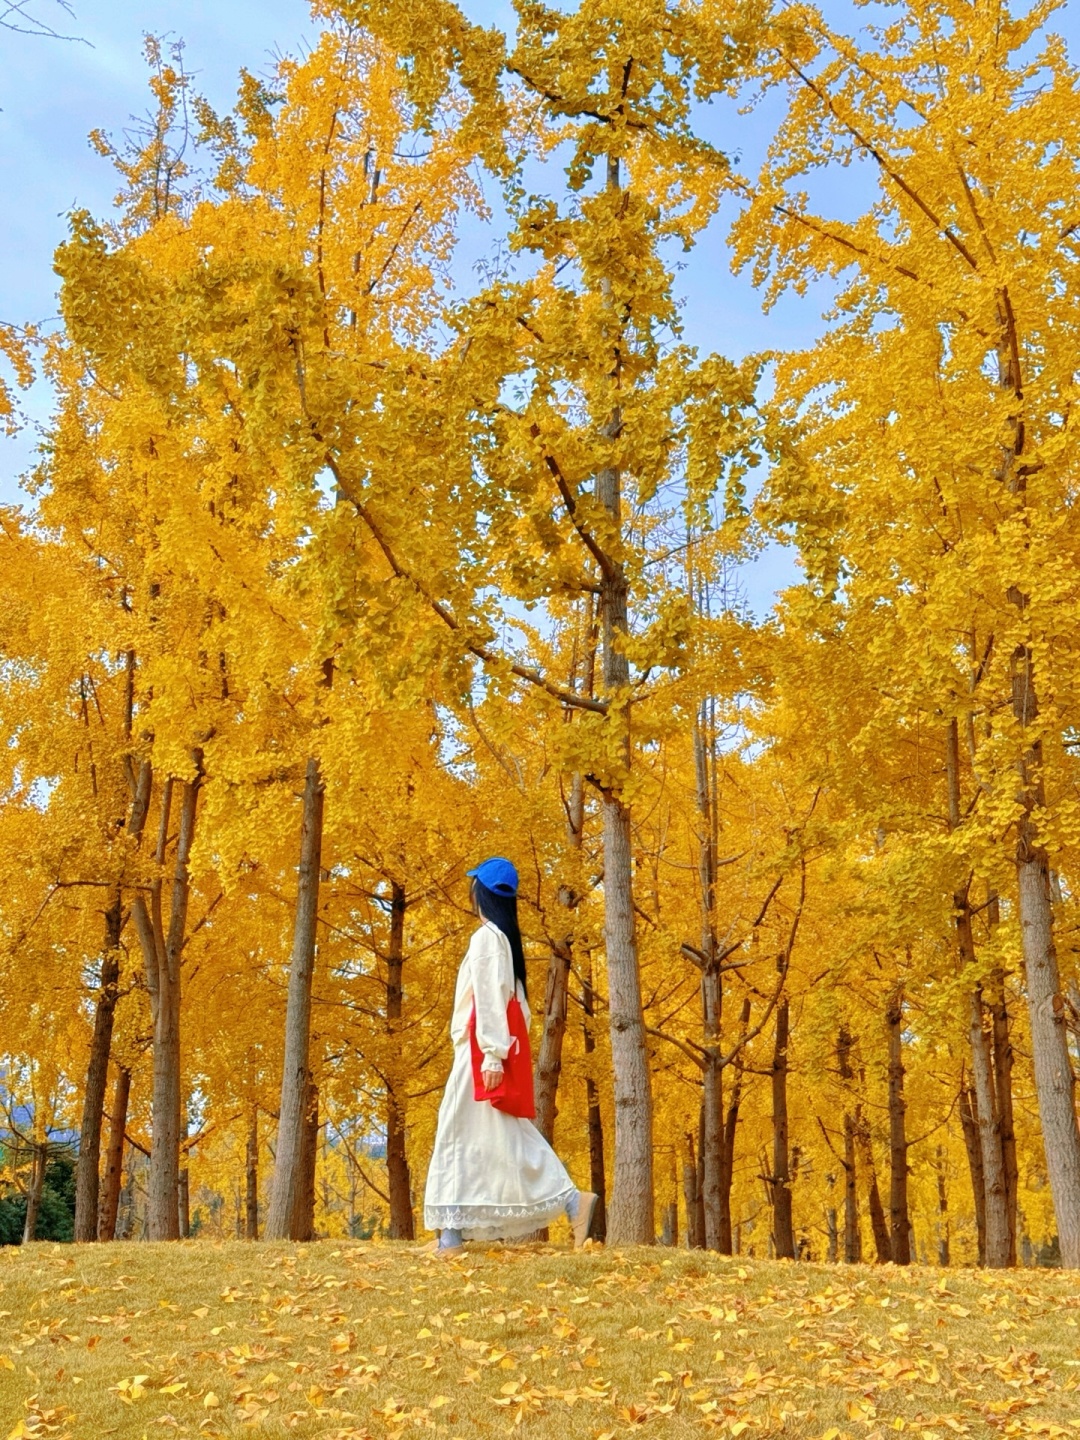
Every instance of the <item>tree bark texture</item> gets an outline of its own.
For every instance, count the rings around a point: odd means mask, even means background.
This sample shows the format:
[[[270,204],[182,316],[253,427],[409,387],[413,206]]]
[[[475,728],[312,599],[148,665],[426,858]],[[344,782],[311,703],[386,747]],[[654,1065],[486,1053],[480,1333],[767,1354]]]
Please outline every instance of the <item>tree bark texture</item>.
[[[663,1227],[663,1244],[677,1248],[679,1243],[679,1207],[678,1202],[679,1180],[678,1172],[679,1168],[678,1147],[673,1144],[670,1149],[671,1163],[670,1176],[672,1198],[665,1211]]]
[[[1043,1144],[1056,1219],[1062,1266],[1067,1269],[1080,1268],[1080,1140],[1075,1107],[1075,1080],[1067,1043],[1064,1000],[1061,991],[1053,934],[1048,865],[1045,853],[1038,850],[1018,863],[1019,905],[1022,948],[1025,966],[1035,1080]]]
[[[593,1075],[587,1072],[586,1081],[587,1119],[590,1160],[590,1189],[598,1196],[588,1237],[604,1243],[607,1227],[606,1202],[606,1176],[603,1125],[598,1085]],[[583,1046],[587,1065],[590,1065],[596,1046],[593,1024],[595,1012],[595,997],[593,985],[592,956],[588,955],[586,963],[586,972],[583,990]]]
[[[536,1113],[535,1124],[549,1144],[553,1143],[557,1104],[557,1093],[561,1070],[563,1043],[566,1025],[569,980],[572,964],[572,953],[569,941],[565,938],[552,942],[548,969],[543,1017],[543,1029],[535,1066]]]
[[[997,966],[992,973],[990,983],[990,1005],[992,1020],[995,1094],[997,1098],[1006,1190],[1006,1209],[1009,1237],[1009,1266],[1017,1265],[1018,1158],[1016,1144],[1012,1079],[1013,1053],[1010,1030],[1010,1020],[1004,972]],[[992,896],[988,908],[988,915],[992,926],[997,924],[998,908],[997,896]]]
[[[976,1100],[972,1091],[967,1085],[962,1085],[959,1098],[959,1112],[970,1172],[977,1233],[977,1260],[980,1267],[986,1264],[986,1213],[982,1150]]]
[[[769,1188],[773,1212],[773,1235],[776,1258],[795,1258],[792,1206],[787,1089],[789,1025],[789,1001],[785,995],[776,1007],[776,1022],[772,1071],[772,1118],[773,1140],[772,1172]]]
[[[562,1054],[566,1028],[569,982],[573,957],[573,938],[570,919],[581,899],[570,886],[562,885],[559,891],[559,902],[567,917],[566,934],[552,942],[545,994],[543,1030],[535,1064],[536,1125],[550,1145],[554,1140],[554,1126],[557,1113],[557,1097],[562,1065]],[[579,771],[573,775],[567,811],[567,837],[571,848],[579,850],[582,842],[584,823],[584,781]]]
[[[1041,741],[1037,737],[1030,740],[1018,763],[1023,814],[1018,827],[1016,857],[1021,945],[1026,982],[1034,1073],[1043,1144],[1056,1220],[1062,1268],[1080,1269],[1080,1136],[1075,1107],[1075,1079],[1067,1044],[1064,1001],[1061,991],[1054,937],[1048,856],[1040,840],[1035,816],[1044,806]],[[1019,645],[1012,656],[1012,711],[1023,733],[1036,721],[1039,710],[1031,645]],[[1018,466],[1008,471],[1011,488],[1021,492],[1026,482]],[[1027,610],[1027,597],[1012,589],[1009,596],[1022,614]],[[1023,443],[1021,427],[1016,449]]]
[[[614,1244],[654,1244],[652,1100],[633,914],[630,811],[613,792],[603,796],[605,929],[615,1117],[614,1176],[608,1219],[608,1240]]]
[[[129,1148],[127,1159],[127,1167],[119,1199],[118,1216],[115,1236],[116,1240],[127,1240],[135,1237],[136,1227],[139,1222],[138,1208],[137,1171],[141,1158]],[[145,1227],[141,1238],[145,1238]]]
[[[725,1228],[723,1210],[725,1184],[724,1167],[724,1128],[721,1038],[722,1004],[722,978],[718,963],[718,946],[715,931],[716,840],[715,773],[709,700],[701,704],[694,731],[700,911],[700,991],[703,1043],[703,1097],[701,1139],[702,1200],[705,1217],[705,1247],[723,1251],[725,1238],[730,1254],[730,1214]]]
[[[1032,728],[1038,719],[1039,705],[1032,644],[1028,639],[1016,646],[1011,657],[1012,715],[1027,743],[1016,761],[1022,814],[1018,824],[1015,856],[1018,885],[1018,907],[1036,1089],[1044,1150],[1055,1214],[1062,1268],[1080,1268],[1080,1137],[1075,1106],[1075,1080],[1065,1034],[1065,1012],[1054,940],[1048,856],[1041,839],[1036,818],[1045,806],[1041,738]],[[1013,497],[1023,506],[1029,470],[1020,463],[1027,433],[1022,408],[1024,384],[1020,366],[1021,345],[1012,304],[999,304],[998,383],[1010,398],[998,477]],[[1013,585],[1005,592],[1023,622],[1029,607],[1029,596]]]
[[[700,985],[704,1039],[701,1135],[702,1202],[704,1207],[706,1249],[723,1250],[725,1190],[730,1195],[730,1186],[725,1184],[724,1163],[725,1139],[723,1077],[721,1065],[719,1012],[721,997],[720,976],[711,967],[703,971]],[[730,1212],[727,1227],[730,1233]]]
[[[258,1186],[259,1150],[258,1109],[252,1105],[249,1116],[245,1163],[245,1239],[256,1241],[259,1237],[259,1199]]]
[[[42,1198],[48,1158],[48,1142],[43,1140],[33,1142],[31,1149],[31,1170],[26,1192],[26,1207],[22,1240],[25,1244],[36,1239],[37,1224]]]
[[[179,1238],[185,1239],[190,1237],[190,1187],[189,1168],[185,1165],[179,1169],[177,1196]]]
[[[170,776],[163,787],[155,875],[151,882],[149,907],[141,891],[132,900],[132,914],[142,951],[151,1004],[153,1029],[152,1132],[147,1207],[147,1234],[151,1240],[179,1239],[178,1185],[181,1136],[181,972],[190,891],[189,862],[195,831],[198,797],[202,776],[202,752],[192,752],[194,778],[181,783],[180,815],[172,878],[167,931],[163,915],[163,881],[174,790],[177,784]]]
[[[855,1127],[858,1146],[862,1159],[862,1168],[867,1178],[867,1194],[871,1228],[875,1243],[877,1263],[889,1263],[893,1259],[889,1227],[883,1209],[873,1156],[872,1142],[869,1127],[863,1115],[856,1112]]]
[[[903,1053],[902,1045],[903,997],[898,993],[890,1000],[886,1014],[889,1044],[888,1086],[890,1135],[890,1239],[892,1259],[898,1265],[911,1264],[910,1218],[908,1204],[908,1175]]]
[[[642,1004],[634,918],[630,810],[613,782],[602,789],[605,931],[615,1119],[614,1172],[608,1219],[608,1241],[617,1245],[655,1243],[651,1078]],[[599,596],[604,690],[611,706],[606,725],[621,727],[620,758],[626,773],[631,766],[630,717],[621,698],[629,688],[630,666],[623,644],[628,631],[628,579],[621,558],[606,552],[601,569]],[[605,466],[596,473],[595,498],[607,510],[615,534],[622,535],[621,476],[617,466]],[[619,160],[615,154],[608,154],[606,183],[609,190],[620,189]],[[622,417],[617,405],[602,427],[605,438],[614,439],[622,429]],[[618,376],[623,322],[613,314],[612,353]]]
[[[950,1264],[950,1225],[946,1179],[946,1153],[943,1146],[939,1146],[937,1151],[936,1172],[939,1226],[938,1241],[938,1265],[947,1268]]]
[[[844,1201],[844,1262],[850,1264],[860,1263],[862,1258],[861,1232],[859,1220],[855,1123],[850,1112],[844,1114],[844,1159],[843,1163],[845,1192]]]
[[[390,1219],[390,1239],[413,1240],[415,1235],[411,1190],[411,1178],[407,1155],[404,1097],[401,1092],[404,1082],[400,1079],[394,1055],[388,1068],[387,1085],[387,1164]],[[396,881],[391,881],[390,941],[388,954],[387,1003],[387,1030],[393,1038],[401,1022],[403,1000],[404,927],[407,908],[407,897],[404,887]]]
[[[733,1061],[733,1077],[724,1124],[720,1192],[720,1215],[719,1248],[721,1253],[729,1255],[734,1253],[731,1201],[736,1145],[744,1079],[744,1051],[741,1043]],[[750,1029],[751,1001],[748,995],[743,1001],[740,1019],[740,1036],[745,1037]]]
[[[300,1168],[301,1184],[297,1194],[296,1207],[292,1220],[293,1238],[302,1242],[310,1242],[316,1238],[315,1216],[316,1196],[316,1173],[320,1124],[319,1107],[319,1087],[312,1079],[306,1087],[304,1106],[304,1123],[300,1155]]]
[[[968,996],[968,1031],[982,1167],[985,1229],[984,1262],[989,1268],[1003,1268],[1009,1265],[1010,1248],[1007,1187],[998,1100],[995,1091],[991,1043],[984,1026],[982,990],[978,970],[968,882],[953,893],[953,911],[961,969],[974,981]],[[950,831],[959,828],[961,812],[959,732],[957,720],[953,718],[948,724],[946,736],[946,767]]]
[[[993,1076],[990,1042],[985,1030],[981,987],[969,991],[969,1029],[974,1097],[973,1113],[980,1147],[985,1229],[983,1263],[989,1268],[1006,1268],[1009,1264],[1010,1245],[1005,1170]]]
[[[856,1117],[852,1109],[845,1103],[843,1122],[844,1145],[843,1162],[845,1188],[844,1211],[844,1263],[860,1263],[862,1258],[861,1234],[859,1221]],[[855,1077],[852,1061],[854,1038],[845,1025],[841,1025],[838,1032],[836,1050],[839,1074],[845,1090],[845,1101],[849,1098],[851,1085]]]
[[[100,1192],[97,1226],[98,1241],[110,1241],[115,1238],[120,1195],[123,1179],[123,1164],[126,1124],[130,1092],[131,1075],[129,1069],[118,1065],[110,1117],[105,1163]]]
[[[630,811],[613,791],[603,794],[605,932],[615,1117],[614,1173],[608,1224],[608,1242],[618,1245],[654,1244],[652,1098],[634,924]]]
[[[118,999],[120,968],[120,941],[124,920],[121,896],[118,891],[105,915],[105,929],[102,952],[99,989],[95,1005],[94,1024],[85,1084],[76,1175],[74,1239],[79,1242],[95,1241],[98,1235],[99,1179],[102,1119],[105,1106],[109,1063],[115,1011]]]
[[[301,839],[297,897],[286,1012],[285,1047],[276,1155],[265,1233],[267,1239],[307,1239],[295,1230],[303,1225],[305,1176],[303,1154],[311,1079],[310,1060],[311,1007],[319,896],[324,805],[324,789],[317,760],[313,757],[307,761],[302,808]]]
[[[837,1211],[835,1207],[829,1207],[826,1212],[827,1253],[826,1262],[834,1265],[838,1260],[839,1239],[839,1233]]]
[[[688,1244],[691,1249],[700,1249],[705,1247],[705,1234],[704,1211],[699,1190],[699,1168],[695,1150],[695,1144],[692,1132],[686,1134],[686,1155],[683,1166],[683,1184]]]

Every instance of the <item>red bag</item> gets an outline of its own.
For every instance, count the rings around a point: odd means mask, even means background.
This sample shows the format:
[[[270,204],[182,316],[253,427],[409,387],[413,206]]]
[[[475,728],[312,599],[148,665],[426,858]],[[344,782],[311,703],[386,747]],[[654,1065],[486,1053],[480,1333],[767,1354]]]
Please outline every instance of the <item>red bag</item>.
[[[475,1101],[487,1100],[497,1109],[514,1116],[531,1119],[535,1117],[532,1058],[528,1032],[520,1003],[515,995],[510,999],[507,1009],[507,1018],[510,1035],[510,1048],[503,1062],[503,1075],[498,1085],[490,1090],[485,1087],[482,1075],[484,1057],[476,1038],[476,1014],[474,1005],[469,1022],[469,1027]]]

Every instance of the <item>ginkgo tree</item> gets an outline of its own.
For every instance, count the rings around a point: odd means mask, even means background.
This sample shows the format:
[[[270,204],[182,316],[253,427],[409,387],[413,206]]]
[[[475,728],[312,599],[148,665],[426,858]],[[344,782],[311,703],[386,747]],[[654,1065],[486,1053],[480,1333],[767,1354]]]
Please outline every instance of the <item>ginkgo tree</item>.
[[[1076,82],[1056,41],[1036,50],[1047,13],[909,4],[868,44],[833,31],[813,9],[594,0],[563,10],[521,1],[514,35],[482,28],[448,0],[431,5],[423,35],[400,5],[319,1],[317,44],[263,81],[244,74],[235,110],[217,115],[195,93],[179,54],[150,43],[152,121],[126,145],[95,142],[122,177],[112,216],[77,215],[57,256],[63,326],[40,354],[58,397],[23,515],[3,512],[0,706],[5,732],[0,848],[15,876],[0,908],[4,1101],[26,1139],[10,1183],[38,1192],[57,1129],[79,1129],[78,1234],[215,1235],[411,1234],[445,1071],[452,980],[471,922],[464,872],[481,853],[507,853],[518,867],[536,1032],[538,1119],[578,1179],[604,1196],[612,1243],[675,1240],[739,1252],[1006,1263],[1055,1234],[1073,1265],[1074,829],[1071,220],[1066,199]],[[733,253],[773,289],[837,279],[841,298],[815,351],[732,363],[683,344],[674,251],[717,241],[723,197],[739,202]],[[701,134],[699,102],[750,82],[783,92],[787,113],[761,176],[744,179]],[[797,543],[807,574],[762,625],[730,593],[730,570],[766,527]],[[871,179],[875,202],[854,222],[815,213],[815,174],[830,160]],[[473,282],[455,258],[464,216],[490,233],[497,256]],[[765,461],[768,483],[746,514],[747,471]]]
[[[653,1237],[652,1102],[634,917],[632,823],[634,750],[650,733],[657,701],[649,676],[675,666],[693,623],[683,594],[665,586],[663,569],[648,570],[656,526],[673,505],[667,487],[677,485],[687,433],[742,400],[741,376],[718,361],[703,362],[677,342],[678,318],[672,275],[661,254],[666,240],[691,246],[716,206],[725,159],[694,133],[690,108],[697,76],[703,89],[727,79],[738,49],[725,36],[715,53],[700,9],[587,3],[567,15],[539,5],[521,5],[516,43],[501,58],[523,120],[549,147],[561,139],[568,145],[561,200],[531,196],[525,174],[510,191],[512,249],[534,263],[522,279],[510,274],[458,310],[452,321],[460,338],[447,388],[469,415],[477,469],[471,488],[489,523],[471,584],[533,604],[567,592],[596,595],[601,659],[595,695],[572,692],[464,627],[476,621],[444,607],[426,578],[422,588],[444,619],[494,674],[522,679],[583,716],[567,730],[567,771],[585,774],[601,796],[604,831],[605,954],[615,1093],[615,1163],[610,1216],[612,1238],[640,1242]],[[476,34],[451,5],[439,8],[434,53],[449,70],[456,64],[467,90],[491,51],[491,36]],[[724,457],[716,455],[691,478],[687,502],[699,501],[721,481]],[[382,33],[402,44],[400,16],[371,4],[362,13]],[[386,547],[394,569],[416,579],[423,571],[405,545]],[[503,398],[511,383],[525,392],[517,406]],[[378,504],[362,500],[364,511],[378,524]]]
[[[858,627],[858,655],[895,724],[935,726],[941,763],[964,771],[940,824],[950,823],[957,867],[997,889],[1007,883],[1021,940],[1040,1117],[1063,1263],[1080,1266],[1080,1144],[1056,943],[1053,871],[1066,867],[1076,842],[1071,737],[1076,652],[1072,447],[1077,233],[1070,200],[1075,184],[1077,78],[1060,41],[1047,31],[1055,5],[1036,5],[1024,16],[995,1],[955,7],[930,1],[898,7],[866,46],[838,32],[812,6],[787,6],[771,19],[759,66],[762,80],[785,91],[789,109],[758,179],[731,182],[745,204],[733,234],[737,261],[751,264],[772,297],[815,276],[843,277],[834,320],[822,345],[777,365],[777,400],[797,433],[770,491],[776,522],[794,527],[820,607],[809,623]],[[814,209],[814,173],[830,163],[869,171],[874,201],[853,221]],[[969,955],[969,981],[977,989],[987,975]]]

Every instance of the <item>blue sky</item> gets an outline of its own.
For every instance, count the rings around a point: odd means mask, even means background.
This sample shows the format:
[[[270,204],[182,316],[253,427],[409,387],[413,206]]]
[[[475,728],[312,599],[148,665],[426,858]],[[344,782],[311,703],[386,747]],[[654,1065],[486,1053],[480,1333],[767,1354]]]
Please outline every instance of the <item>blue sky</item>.
[[[75,19],[66,19],[54,0],[36,0],[37,11],[86,43],[62,41],[0,31],[0,192],[4,200],[0,250],[0,320],[47,322],[56,310],[51,255],[66,233],[66,216],[75,206],[106,214],[116,187],[112,168],[89,148],[86,135],[95,127],[116,134],[148,105],[141,43],[145,32],[182,39],[197,86],[219,108],[229,108],[240,68],[269,72],[277,54],[297,52],[314,35],[305,0],[75,0]],[[716,350],[734,357],[765,347],[785,348],[810,343],[820,328],[823,295],[786,300],[765,320],[747,277],[732,277],[723,243],[725,225],[721,219],[711,229],[679,273],[687,339],[704,351]],[[767,143],[776,111],[738,117],[733,108],[716,107],[701,117],[710,139],[750,165]],[[790,556],[773,551],[745,570],[743,580],[749,600],[759,612],[768,608],[773,590],[796,574]],[[0,440],[0,504],[18,501],[18,477],[31,460],[36,436],[31,427],[14,441]],[[513,19],[507,0],[463,0],[465,10],[478,22],[508,27]],[[31,397],[30,412],[38,423],[48,418],[48,394],[40,389]],[[1053,28],[1080,33],[1078,20],[1066,8]],[[837,12],[847,0],[831,0],[825,9]]]

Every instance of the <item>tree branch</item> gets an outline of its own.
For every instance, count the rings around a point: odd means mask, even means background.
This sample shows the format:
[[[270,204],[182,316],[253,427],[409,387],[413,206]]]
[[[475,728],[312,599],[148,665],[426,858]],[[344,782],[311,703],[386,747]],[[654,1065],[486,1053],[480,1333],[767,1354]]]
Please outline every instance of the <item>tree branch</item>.
[[[510,661],[491,647],[468,637],[461,624],[448,606],[431,594],[425,585],[402,565],[372,514],[369,506],[351,491],[334,457],[327,452],[327,463],[341,492],[365,522],[395,576],[408,582],[423,596],[435,613],[451,631],[462,636],[466,649],[486,664],[506,667],[514,674],[568,706],[605,714],[608,708],[606,702],[580,695],[549,680],[537,668]]]

